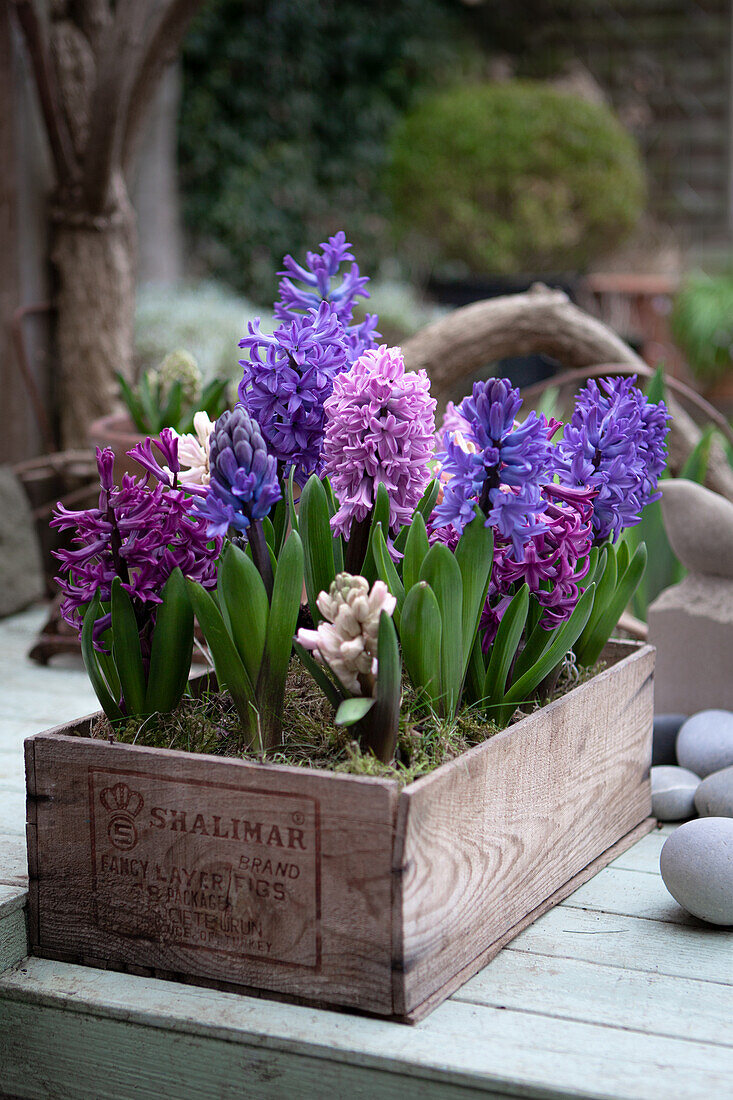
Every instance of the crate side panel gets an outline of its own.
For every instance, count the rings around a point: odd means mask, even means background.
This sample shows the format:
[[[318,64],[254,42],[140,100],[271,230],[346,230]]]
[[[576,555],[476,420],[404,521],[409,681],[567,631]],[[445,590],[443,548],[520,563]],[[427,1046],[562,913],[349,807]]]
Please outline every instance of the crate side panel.
[[[395,1000],[406,1013],[449,984],[454,973],[478,962],[490,946],[651,813],[649,774],[653,707],[653,650],[646,646],[615,666],[403,792],[406,819],[401,882],[402,932],[402,972]]]
[[[38,892],[34,903],[39,954],[105,959],[112,968],[145,967],[187,977],[200,977],[386,1013],[392,1012],[391,967],[391,867],[396,785],[157,750],[56,735],[34,737]]]

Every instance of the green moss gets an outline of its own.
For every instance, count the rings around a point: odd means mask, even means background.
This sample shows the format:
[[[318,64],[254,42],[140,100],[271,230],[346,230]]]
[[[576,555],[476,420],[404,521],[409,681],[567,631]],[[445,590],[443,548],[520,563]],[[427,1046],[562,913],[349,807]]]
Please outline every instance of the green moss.
[[[388,180],[397,235],[404,241],[412,240],[433,263],[453,264],[480,275],[584,269],[590,260],[617,245],[635,225],[643,208],[645,181],[636,144],[608,109],[538,83],[518,82],[464,86],[427,97],[395,128]]]
[[[347,728],[334,726],[331,708],[314,682],[298,662],[294,661],[289,672],[284,713],[283,745],[280,749],[263,754],[242,750],[239,739],[241,732],[238,718],[227,692],[206,691],[197,700],[186,696],[173,714],[154,716],[142,724],[133,719],[113,730],[103,714],[92,727],[91,737],[107,740],[111,738],[130,744],[241,758],[274,764],[315,768],[394,779],[403,785],[410,783],[497,733],[499,729],[476,708],[466,708],[450,723],[419,707],[412,686],[405,680],[397,756],[394,764],[384,765],[370,754],[363,754]],[[556,698],[596,674],[603,665],[579,674],[574,668],[562,675],[552,698]],[[516,712],[515,719],[549,701]]]

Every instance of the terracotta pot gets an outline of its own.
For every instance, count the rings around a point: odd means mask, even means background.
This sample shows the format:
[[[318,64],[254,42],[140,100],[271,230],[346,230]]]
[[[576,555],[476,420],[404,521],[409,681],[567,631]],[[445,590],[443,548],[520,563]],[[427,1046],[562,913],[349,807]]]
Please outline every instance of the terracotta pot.
[[[114,413],[92,421],[88,430],[89,443],[94,447],[109,447],[114,451],[115,457],[114,474],[116,483],[120,484],[123,473],[140,476],[143,470],[134,460],[127,457],[127,452],[145,437],[137,431],[128,414],[124,413]]]

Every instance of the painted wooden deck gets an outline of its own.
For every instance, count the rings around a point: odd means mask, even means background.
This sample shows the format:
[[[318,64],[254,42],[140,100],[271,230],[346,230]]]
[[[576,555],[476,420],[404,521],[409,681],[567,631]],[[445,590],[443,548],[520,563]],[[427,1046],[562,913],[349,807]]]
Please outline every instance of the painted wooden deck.
[[[495,960],[422,1023],[412,1027],[26,957],[24,808],[22,742],[26,735],[94,709],[95,703],[83,671],[66,660],[63,665],[40,670],[22,658],[42,615],[35,611],[0,624],[0,969],[0,1096],[105,1100],[235,1100],[419,1098],[606,1098],[616,1100],[725,1100],[733,1097],[733,933],[707,927],[684,914],[667,893],[658,874],[658,855],[669,828],[652,833],[514,940]]]

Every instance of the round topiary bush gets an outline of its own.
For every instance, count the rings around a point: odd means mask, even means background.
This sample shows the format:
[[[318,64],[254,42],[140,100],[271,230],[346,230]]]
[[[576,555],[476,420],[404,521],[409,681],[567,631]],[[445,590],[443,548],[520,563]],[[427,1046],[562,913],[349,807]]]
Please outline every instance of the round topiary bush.
[[[505,84],[462,86],[426,98],[400,122],[393,134],[388,183],[398,238],[418,244],[428,262],[481,275],[580,270],[592,259],[617,245],[635,225],[644,207],[645,177],[635,142],[607,108],[535,82],[509,82]]]

